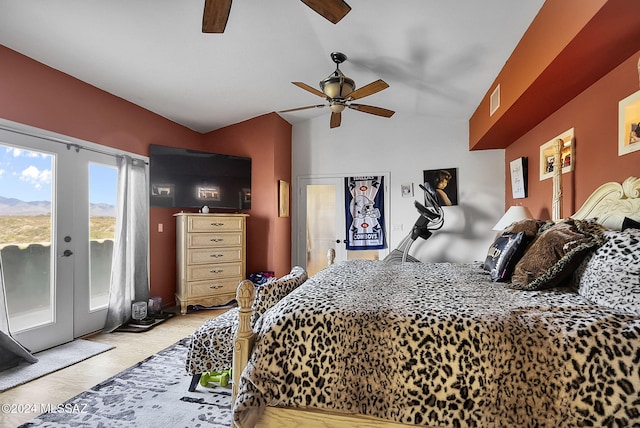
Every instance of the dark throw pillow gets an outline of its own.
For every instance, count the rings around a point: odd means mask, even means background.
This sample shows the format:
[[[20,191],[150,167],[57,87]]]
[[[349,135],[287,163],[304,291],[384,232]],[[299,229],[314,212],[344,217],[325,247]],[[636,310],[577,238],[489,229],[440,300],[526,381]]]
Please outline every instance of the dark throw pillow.
[[[594,221],[568,219],[560,222],[543,231],[530,246],[515,267],[512,275],[510,287],[515,289],[528,290],[535,290],[554,287],[559,285],[572,274],[587,254],[605,242],[604,235],[604,228]]]
[[[492,281],[506,281],[510,279],[514,267],[524,252],[527,242],[524,232],[512,233],[503,233],[497,238],[489,248],[484,265],[484,269],[490,272]]]
[[[628,217],[625,217],[623,221],[621,230],[624,231],[627,229],[640,229],[640,222],[634,220]]]

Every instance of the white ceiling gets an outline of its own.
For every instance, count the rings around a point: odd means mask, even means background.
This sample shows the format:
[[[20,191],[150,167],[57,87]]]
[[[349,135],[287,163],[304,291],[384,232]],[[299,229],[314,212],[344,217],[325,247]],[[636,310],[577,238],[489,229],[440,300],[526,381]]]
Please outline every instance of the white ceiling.
[[[297,0],[238,0],[233,3],[225,34],[202,34],[201,29],[203,0],[0,0],[0,42],[5,46],[199,132],[206,132],[274,111],[322,103],[322,99],[293,85],[291,81],[301,81],[315,87],[336,68],[329,55],[334,51],[344,52],[349,60],[339,67],[361,87],[381,77],[391,87],[357,102],[396,110],[396,115],[415,114],[468,119],[542,5],[543,0],[346,0],[353,10],[335,26]],[[330,116],[328,108],[281,114],[291,123],[323,115]],[[348,110],[343,115],[367,114]],[[388,120],[368,115],[373,120]]]

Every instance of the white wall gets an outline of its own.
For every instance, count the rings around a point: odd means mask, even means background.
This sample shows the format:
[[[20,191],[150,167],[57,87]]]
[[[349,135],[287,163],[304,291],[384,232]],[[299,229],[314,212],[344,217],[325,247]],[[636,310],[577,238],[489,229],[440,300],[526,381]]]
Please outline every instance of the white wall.
[[[423,170],[443,168],[458,168],[458,206],[445,207],[445,225],[426,241],[419,239],[413,245],[411,254],[423,261],[443,261],[466,262],[485,259],[487,250],[496,235],[491,229],[504,212],[505,189],[504,150],[468,151],[468,119],[454,120],[421,116],[408,116],[398,113],[388,119],[348,110],[344,111],[341,128],[329,129],[329,112],[327,108],[324,115],[293,125],[293,157],[292,180],[295,188],[298,176],[335,174],[342,175],[359,175],[374,172],[390,172],[390,214],[388,235],[390,248],[395,248],[410,230],[418,216],[412,200],[424,200],[418,184],[422,182]],[[406,183],[414,183],[414,199],[402,197],[400,185]],[[297,212],[299,189],[293,189],[292,196],[293,213]],[[296,260],[296,239],[293,235],[293,263],[303,262]],[[297,218],[293,215],[293,231],[298,230]]]

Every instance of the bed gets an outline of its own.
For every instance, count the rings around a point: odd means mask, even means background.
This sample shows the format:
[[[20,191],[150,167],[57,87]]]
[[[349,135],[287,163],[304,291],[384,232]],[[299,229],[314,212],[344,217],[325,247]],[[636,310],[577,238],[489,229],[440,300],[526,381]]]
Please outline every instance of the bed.
[[[252,330],[250,321],[254,287],[245,281],[238,286],[239,324],[234,346],[234,423],[238,426],[387,426],[523,426],[548,427],[573,426],[639,426],[640,420],[640,229],[636,229],[640,214],[640,178],[630,177],[622,183],[607,183],[597,189],[572,217],[554,222],[527,222],[525,229],[534,224],[535,230],[509,230],[500,236],[528,238],[518,244],[523,251],[502,251],[514,255],[509,281],[494,280],[487,263],[391,263],[363,260],[336,263],[319,272],[262,315]]]

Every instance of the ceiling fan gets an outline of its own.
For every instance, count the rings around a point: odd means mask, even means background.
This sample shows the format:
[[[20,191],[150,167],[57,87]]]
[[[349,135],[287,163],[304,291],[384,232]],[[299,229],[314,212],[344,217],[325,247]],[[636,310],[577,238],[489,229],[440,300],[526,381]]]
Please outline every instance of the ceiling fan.
[[[202,29],[202,33],[223,33],[226,26],[230,11],[232,0],[205,0]],[[352,8],[343,0],[300,0],[316,12],[334,24],[338,23]]]
[[[394,111],[374,106],[352,103],[352,101],[374,94],[389,87],[387,83],[379,79],[360,88],[356,89],[354,80],[344,75],[338,66],[347,59],[345,54],[338,52],[334,52],[330,54],[332,59],[336,65],[336,70],[329,76],[320,82],[320,91],[302,82],[291,82],[295,85],[314,94],[326,99],[331,110],[330,128],[340,127],[341,121],[341,113],[346,108],[375,115],[389,118],[395,113]],[[321,108],[327,106],[324,104],[319,104],[279,111],[282,113],[314,108]]]

